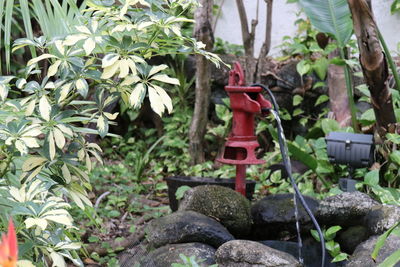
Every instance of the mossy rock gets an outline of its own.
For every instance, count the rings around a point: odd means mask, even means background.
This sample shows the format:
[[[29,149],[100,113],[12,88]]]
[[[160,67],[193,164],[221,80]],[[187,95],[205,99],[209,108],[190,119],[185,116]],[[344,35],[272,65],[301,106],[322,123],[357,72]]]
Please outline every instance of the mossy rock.
[[[363,225],[365,216],[371,211],[374,206],[379,205],[379,203],[366,194],[357,191],[355,192],[346,192],[336,195],[328,197],[321,201],[317,213],[317,219],[321,222],[328,225],[339,225],[343,227],[348,227],[358,225]]]
[[[210,245],[211,246],[217,248],[224,243],[233,239],[234,238],[225,227],[215,220],[202,214],[192,211],[180,211],[155,219],[146,227],[146,238],[149,243],[150,247],[157,248],[168,244],[183,243],[198,242]]]
[[[214,218],[227,228],[235,237],[246,237],[250,232],[252,223],[250,209],[251,205],[249,200],[239,193],[229,188],[215,185],[205,185],[203,186],[199,186],[189,190],[185,193],[184,198],[180,203],[179,210],[192,210],[210,217]]]
[[[184,264],[183,260],[180,257],[180,255],[184,255],[188,257],[194,256],[198,263],[200,267],[206,267],[215,264],[215,249],[208,245],[200,243],[185,243],[183,244],[173,244],[164,246],[157,249],[149,253],[146,257],[140,264],[141,267],[165,267],[170,266],[174,263]]]
[[[370,234],[381,234],[389,229],[393,226],[400,221],[400,207],[393,205],[377,205],[372,207],[370,212],[365,216],[365,223],[369,230]]]
[[[367,227],[360,225],[356,226],[352,226],[347,229],[343,231],[340,231],[337,239],[339,243],[342,250],[343,251],[349,254],[352,254],[358,245],[362,242],[368,239],[369,236]]]
[[[377,241],[379,237],[378,235],[370,237],[369,239],[358,245],[353,254],[350,258],[348,262],[345,266],[348,267],[374,267],[380,265],[384,260],[395,252],[400,248],[400,237],[392,234],[386,240],[384,245],[381,249],[376,259],[374,261],[371,256],[371,255],[376,245]],[[400,267],[400,263],[396,263],[397,264],[389,266]]]
[[[274,195],[270,195],[253,204],[251,211],[254,223],[253,232],[253,238],[257,240],[283,238],[289,235],[297,234],[296,227],[295,205],[294,204],[293,194],[276,194]],[[312,222],[309,216],[299,201],[298,202],[298,209],[299,213],[298,218],[301,226],[300,229],[304,234],[308,234],[309,230],[313,228]],[[319,204],[318,200],[307,196],[303,196],[311,211],[315,214]]]
[[[269,247],[257,242],[246,240],[234,240],[226,243],[219,247],[215,255],[218,266],[223,267],[279,267],[300,267],[302,266],[292,255]]]

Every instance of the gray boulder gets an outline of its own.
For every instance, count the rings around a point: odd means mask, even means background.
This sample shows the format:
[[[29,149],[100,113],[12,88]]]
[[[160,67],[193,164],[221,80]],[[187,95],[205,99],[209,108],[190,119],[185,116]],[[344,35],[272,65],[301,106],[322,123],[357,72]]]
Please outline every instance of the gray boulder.
[[[253,228],[253,237],[258,240],[263,239],[274,239],[279,238],[280,232],[287,236],[287,232],[292,234],[296,233],[296,225],[295,210],[293,198],[293,194],[277,194],[268,196],[259,201],[252,206],[251,211],[254,225]],[[312,221],[298,200],[299,215],[299,219],[301,226],[301,230],[308,233],[312,226]],[[319,204],[318,200],[312,198],[304,195],[305,200],[312,212],[315,213]]]
[[[376,267],[381,263],[389,256],[400,248],[400,237],[394,235],[390,235],[386,241],[385,244],[380,251],[377,258],[375,263],[371,257],[373,251],[377,240],[379,236],[374,236],[370,238],[366,241],[362,243],[358,246],[353,254],[350,258],[349,262],[346,265],[346,267]],[[400,263],[396,263],[395,267],[400,267]]]
[[[170,266],[174,263],[179,263],[184,264],[183,260],[180,258],[180,254],[190,257],[191,256],[195,256],[196,262],[202,267],[207,267],[215,263],[215,249],[208,245],[200,243],[187,243],[183,244],[177,244],[167,245],[159,248],[149,253],[144,260],[140,263],[139,267],[165,267]],[[134,264],[133,261],[131,267]]]
[[[364,217],[367,213],[371,211],[372,207],[379,204],[379,203],[371,198],[367,195],[363,193],[356,191],[358,192],[347,192],[326,198],[321,201],[317,212],[317,216],[319,220],[328,225],[332,225],[351,226],[358,225],[362,224]]]
[[[400,207],[392,205],[377,205],[372,208],[365,218],[366,224],[371,234],[381,234],[386,231],[394,225],[400,221]]]
[[[137,264],[143,260],[148,254],[148,247],[146,242],[143,242],[128,248],[120,253],[119,253],[118,257],[118,261],[121,267],[132,267],[132,266],[136,267],[135,264]]]
[[[303,240],[303,245],[301,251],[301,256],[304,262],[304,266],[309,267],[321,267],[322,256],[321,253],[321,245],[315,241],[309,242],[309,240]],[[258,241],[261,243],[271,248],[288,253],[297,259],[299,258],[298,242],[271,240],[266,240],[264,241]],[[340,265],[336,263],[331,263],[332,258],[327,251],[326,256],[324,264],[324,267],[335,267]]]
[[[239,193],[229,188],[216,185],[206,185],[202,186],[198,186],[189,190],[185,193],[184,198],[181,202],[179,208],[180,211],[191,210],[205,215],[214,218],[227,228],[234,236],[241,237],[247,236],[251,229],[250,201]]]
[[[362,242],[368,239],[369,235],[368,230],[366,227],[362,226],[352,226],[350,227],[344,231],[340,231],[338,237],[338,241],[343,251],[349,254],[352,254],[357,246]]]
[[[210,245],[216,248],[226,242],[234,239],[234,237],[227,231],[228,230],[215,220],[202,214],[192,211],[180,211],[153,220],[146,229],[147,239],[151,247],[157,248],[168,244],[181,243],[198,242]]]
[[[216,261],[219,267],[273,267],[277,266],[282,267],[291,267],[302,266],[292,255],[269,247],[257,242],[246,240],[234,240],[226,243],[219,247],[216,253]]]

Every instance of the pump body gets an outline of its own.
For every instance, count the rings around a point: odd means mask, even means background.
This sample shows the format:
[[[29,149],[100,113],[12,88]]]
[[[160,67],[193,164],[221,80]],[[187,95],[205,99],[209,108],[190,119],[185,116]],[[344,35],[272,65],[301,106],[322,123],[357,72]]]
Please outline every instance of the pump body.
[[[262,96],[262,87],[255,87],[245,86],[244,72],[239,63],[235,62],[234,67],[229,74],[229,85],[225,86],[225,90],[228,94],[230,99],[230,105],[233,113],[232,130],[225,144],[223,154],[216,160],[222,163],[236,165],[236,177],[235,190],[245,195],[245,187],[246,165],[262,164],[266,162],[256,158],[256,150],[259,146],[255,132],[255,115],[266,115],[266,110],[272,108],[271,103]]]

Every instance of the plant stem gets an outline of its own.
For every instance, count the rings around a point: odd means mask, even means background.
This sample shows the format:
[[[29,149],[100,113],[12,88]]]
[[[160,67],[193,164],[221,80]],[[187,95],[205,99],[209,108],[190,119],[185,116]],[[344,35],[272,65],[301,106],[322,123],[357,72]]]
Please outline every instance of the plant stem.
[[[5,162],[6,166],[2,172],[0,174],[0,178],[3,178],[6,174],[12,161],[13,157],[13,156],[9,154],[9,156],[8,154]]]
[[[388,63],[390,68],[391,68],[393,76],[395,80],[397,90],[400,91],[400,77],[397,71],[397,69],[396,64],[395,64],[390,52],[384,39],[378,27],[377,28],[378,36],[381,44],[385,52]]]
[[[318,178],[327,189],[331,188],[332,187],[332,183],[328,182],[321,174],[316,173],[316,174]]]
[[[62,108],[68,105],[79,96],[79,93],[74,93],[76,94],[71,95],[69,98],[65,99],[65,101],[60,105],[61,107]]]
[[[345,78],[346,82],[347,91],[351,116],[352,125],[355,131],[356,132],[360,132],[360,130],[357,123],[356,110],[354,100],[353,90],[353,86],[351,74],[349,66],[348,67],[347,62],[344,67]],[[340,51],[340,56],[342,60],[346,60],[344,50],[344,48],[338,50]]]

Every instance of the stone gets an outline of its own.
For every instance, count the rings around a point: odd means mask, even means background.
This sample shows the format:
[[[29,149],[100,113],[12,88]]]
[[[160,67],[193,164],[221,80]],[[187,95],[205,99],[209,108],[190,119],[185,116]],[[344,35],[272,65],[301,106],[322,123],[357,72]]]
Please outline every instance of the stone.
[[[146,237],[151,247],[157,248],[168,244],[181,243],[198,242],[210,245],[216,248],[226,242],[234,239],[234,238],[225,227],[215,220],[202,214],[192,211],[179,211],[153,220],[146,229]]]
[[[216,250],[212,247],[208,245],[200,243],[186,243],[182,244],[172,244],[161,247],[149,253],[142,262],[137,266],[144,267],[163,267],[170,266],[174,263],[184,264],[183,260],[180,258],[180,254],[184,255],[188,257],[195,256],[196,261],[200,267],[207,267],[215,263],[215,254]],[[129,266],[134,266],[132,261],[133,264]]]
[[[253,205],[251,209],[251,212],[253,219],[254,226],[252,235],[254,239],[260,240],[280,238],[282,234],[296,234],[296,228],[295,209],[293,199],[293,194],[277,194],[265,197]],[[301,226],[301,230],[308,233],[312,226],[312,221],[302,206],[300,202],[298,202],[299,214],[299,219]],[[318,200],[307,196],[304,196],[306,202],[313,213],[315,213],[319,204]]]
[[[365,222],[371,234],[381,234],[386,231],[394,225],[400,221],[400,207],[392,205],[377,205],[372,208],[365,218]]]
[[[299,161],[290,159],[292,169],[292,173],[296,173],[303,174],[310,168],[306,166],[306,165]],[[285,166],[281,161],[280,163],[274,164],[269,166],[268,169],[271,170],[269,177],[276,171],[281,171],[281,178],[288,178],[288,175]]]
[[[250,209],[250,201],[238,192],[226,187],[215,185],[206,185],[202,186],[198,186],[186,191],[184,198],[181,202],[179,208],[180,211],[191,210],[200,213],[215,219],[223,225],[236,237],[246,237],[250,232],[252,223]]]
[[[226,243],[217,249],[216,255],[216,261],[219,267],[273,267],[277,266],[282,267],[291,267],[302,266],[292,255],[266,246],[258,242],[246,240],[234,240]]]
[[[365,215],[369,213],[373,206],[380,204],[371,198],[366,194],[356,191],[358,192],[344,192],[344,193],[328,197],[321,201],[317,213],[317,218],[322,222],[328,225],[353,226],[356,225],[361,225],[363,221]]]
[[[118,261],[121,267],[130,267],[134,266],[136,267],[135,264],[139,264],[148,254],[148,244],[145,242],[143,242],[128,248],[120,253],[119,253],[118,257]]]
[[[338,233],[338,239],[337,237],[338,243],[339,243],[342,250],[343,251],[349,254],[352,254],[357,246],[362,242],[368,239],[369,235],[368,230],[365,226],[358,225],[360,226],[352,226],[345,230]]]
[[[371,256],[375,246],[377,240],[379,236],[373,236],[366,241],[357,246],[353,254],[350,258],[349,262],[344,266],[349,267],[376,267],[381,263],[389,256],[400,248],[400,237],[393,235],[389,236],[377,257],[376,262],[374,262]],[[400,263],[396,263],[395,267],[400,267]]]
[[[322,256],[321,253],[321,245],[315,241],[311,242],[307,242],[307,240],[303,240],[303,245],[301,251],[301,255],[304,261],[304,266],[309,267],[321,267]],[[258,241],[261,243],[271,248],[284,252],[288,253],[297,259],[299,258],[298,244],[296,242],[273,240],[266,240],[264,241]],[[327,251],[326,255],[324,267],[335,267],[340,265],[335,263],[331,263],[332,258]]]

